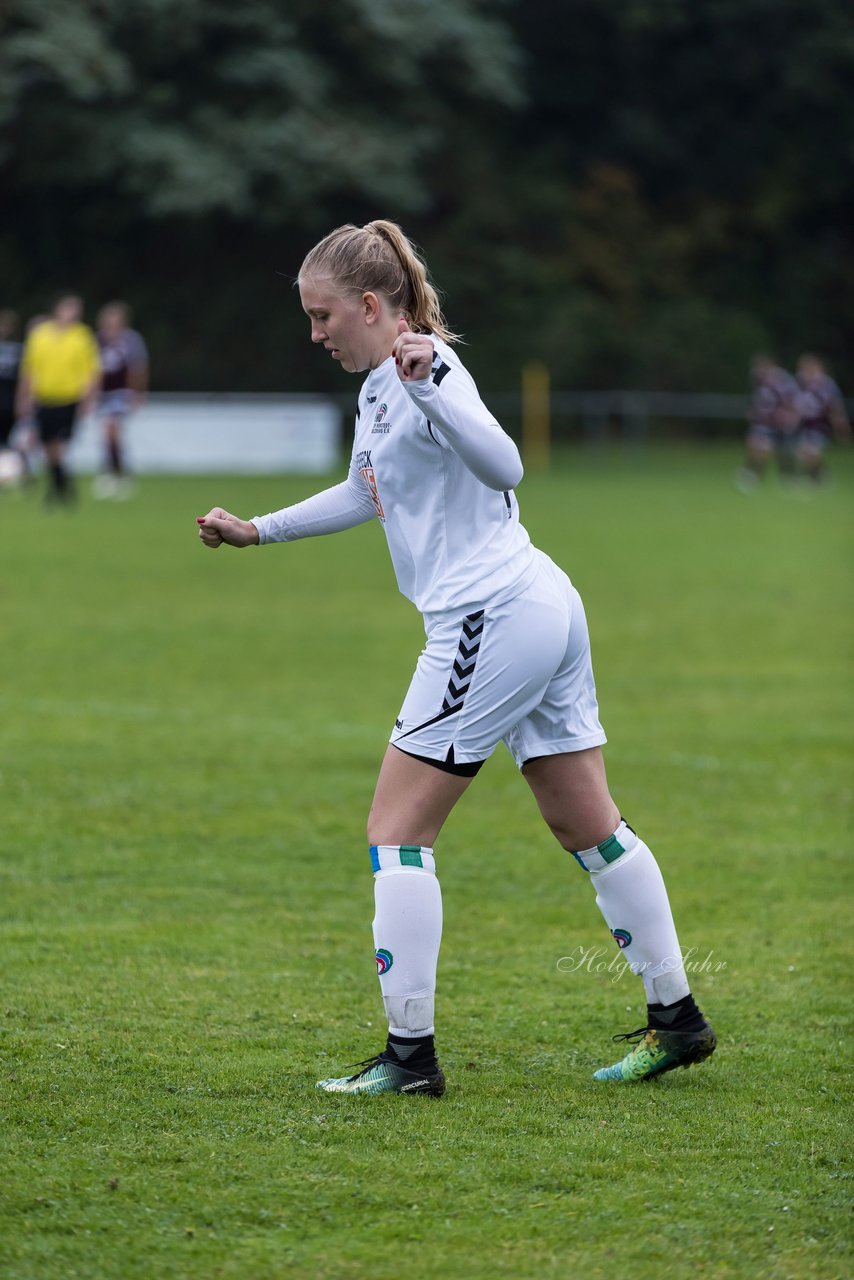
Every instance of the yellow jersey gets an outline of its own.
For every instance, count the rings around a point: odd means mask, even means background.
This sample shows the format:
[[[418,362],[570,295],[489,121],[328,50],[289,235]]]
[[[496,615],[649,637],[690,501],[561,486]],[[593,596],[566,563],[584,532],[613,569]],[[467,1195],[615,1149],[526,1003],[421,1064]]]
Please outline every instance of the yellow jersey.
[[[25,345],[21,369],[30,380],[34,398],[37,403],[52,406],[76,403],[82,399],[101,369],[97,343],[94,335],[87,325],[77,323],[61,329],[53,320],[40,323],[30,334]]]

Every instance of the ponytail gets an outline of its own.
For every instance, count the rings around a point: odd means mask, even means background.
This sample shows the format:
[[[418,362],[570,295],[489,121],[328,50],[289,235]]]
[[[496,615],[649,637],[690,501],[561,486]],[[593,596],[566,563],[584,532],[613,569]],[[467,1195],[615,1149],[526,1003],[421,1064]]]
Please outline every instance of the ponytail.
[[[385,220],[375,220],[360,228],[350,224],[335,229],[308,253],[300,269],[300,276],[315,276],[329,279],[344,292],[357,296],[368,291],[384,294],[392,306],[403,313],[414,332],[431,333],[449,343],[460,341],[459,336],[451,331],[444,320],[437,290],[429,279],[425,262],[397,223]]]

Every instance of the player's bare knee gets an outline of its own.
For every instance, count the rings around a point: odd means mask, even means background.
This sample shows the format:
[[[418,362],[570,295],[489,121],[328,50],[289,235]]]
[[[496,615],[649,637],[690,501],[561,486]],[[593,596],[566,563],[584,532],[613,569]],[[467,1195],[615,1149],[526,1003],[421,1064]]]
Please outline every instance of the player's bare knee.
[[[580,848],[590,847],[599,843],[611,834],[613,827],[606,829],[600,825],[579,825],[560,823],[549,823],[550,830],[565,851],[573,852]]]
[[[595,813],[579,814],[562,814],[555,818],[545,817],[547,824],[555,837],[564,849],[570,852],[599,845],[610,837],[620,823],[619,811],[612,800]]]
[[[550,829],[553,835],[562,847],[566,850],[571,850],[574,848],[571,830],[567,825],[559,823],[548,823]]]
[[[408,830],[402,830],[403,823],[395,815],[373,805],[369,814],[367,825],[367,836],[369,846],[387,845],[391,846],[410,843],[414,842],[414,834]],[[408,822],[407,826],[414,825]]]

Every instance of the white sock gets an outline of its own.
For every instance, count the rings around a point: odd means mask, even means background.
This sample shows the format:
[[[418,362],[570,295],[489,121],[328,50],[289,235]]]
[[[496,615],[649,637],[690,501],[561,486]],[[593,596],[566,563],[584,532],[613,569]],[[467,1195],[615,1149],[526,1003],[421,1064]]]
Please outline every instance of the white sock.
[[[582,866],[589,871],[597,895],[596,901],[612,934],[623,952],[632,972],[642,977],[648,1002],[668,1005],[684,998],[690,990],[663,877],[651,849],[622,821],[616,832],[606,841],[592,849],[581,851],[575,855]]]
[[[419,846],[370,846],[375,880],[375,912],[373,928],[379,979],[391,1033],[406,1039],[433,1034],[436,973],[442,927],[442,902],[432,849]]]

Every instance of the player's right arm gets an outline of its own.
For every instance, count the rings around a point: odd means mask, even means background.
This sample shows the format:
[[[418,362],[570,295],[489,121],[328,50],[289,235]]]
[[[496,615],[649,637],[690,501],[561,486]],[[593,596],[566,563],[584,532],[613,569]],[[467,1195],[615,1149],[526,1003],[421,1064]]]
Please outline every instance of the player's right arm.
[[[355,467],[355,462],[351,462],[350,472],[346,480],[301,502],[264,516],[256,516],[250,521],[243,521],[221,508],[213,508],[206,516],[197,518],[200,540],[208,547],[215,548],[224,543],[237,547],[294,540],[342,531],[370,520],[376,513],[371,497]]]

